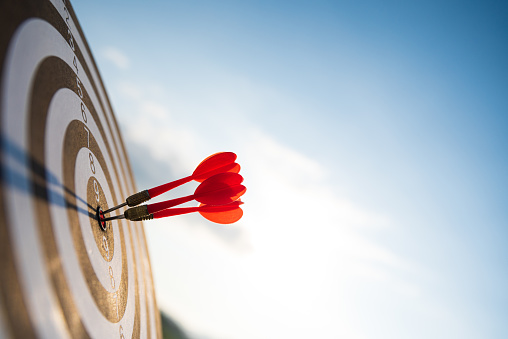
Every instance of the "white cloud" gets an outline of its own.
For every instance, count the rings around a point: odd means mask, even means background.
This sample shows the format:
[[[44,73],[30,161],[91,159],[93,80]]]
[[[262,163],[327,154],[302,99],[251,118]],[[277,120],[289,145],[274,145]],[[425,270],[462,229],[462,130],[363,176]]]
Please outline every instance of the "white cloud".
[[[116,67],[122,70],[124,70],[128,69],[130,65],[130,61],[128,57],[121,51],[114,47],[110,46],[103,50],[103,56],[108,60],[113,63]]]
[[[116,85],[119,91],[123,98],[130,98],[135,100],[138,101],[142,99],[142,91],[139,87],[134,84],[127,82],[122,82]]]
[[[197,216],[186,216],[151,223],[147,231],[151,247],[160,305],[168,310],[196,333],[206,333],[213,338],[283,338],[336,337],[361,338],[365,335],[360,321],[348,312],[348,308],[359,307],[349,292],[352,286],[366,284],[381,294],[386,293],[388,285],[395,298],[420,298],[422,288],[406,278],[414,273],[414,265],[386,248],[363,236],[360,230],[382,231],[391,228],[390,218],[367,210],[345,197],[341,197],[327,182],[329,171],[320,164],[251,125],[239,127],[242,133],[230,136],[239,157],[248,190],[245,196],[244,218],[237,224],[228,226],[239,230],[235,235],[221,233],[217,225],[211,225]],[[131,84],[123,87],[125,105],[122,119],[127,137],[149,150],[150,156],[164,162],[183,176],[189,174],[201,159],[203,151],[215,141],[202,139],[200,132],[176,120],[173,115],[198,113],[177,111],[186,106],[182,101],[168,106],[151,97],[142,87]],[[219,124],[209,127],[225,138],[230,130]],[[236,112],[239,106],[228,103],[223,114],[234,114],[226,111],[232,106]],[[205,111],[209,106],[205,103],[193,109]],[[233,241],[235,246],[228,246],[226,241]],[[160,178],[161,183],[169,178]]]

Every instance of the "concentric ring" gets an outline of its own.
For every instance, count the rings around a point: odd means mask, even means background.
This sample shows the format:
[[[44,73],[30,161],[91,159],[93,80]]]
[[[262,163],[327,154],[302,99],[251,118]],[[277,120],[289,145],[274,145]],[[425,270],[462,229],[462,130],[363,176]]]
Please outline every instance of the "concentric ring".
[[[66,1],[6,1],[3,5],[15,11],[0,39],[2,74],[0,98],[1,166],[2,187],[0,197],[0,274],[0,308],[4,308],[2,328],[17,337],[64,338],[68,337],[161,338],[145,236],[140,223],[114,221],[106,231],[99,228],[95,218],[96,209],[115,205],[134,191],[131,171],[117,125],[95,65],[72,10]]]

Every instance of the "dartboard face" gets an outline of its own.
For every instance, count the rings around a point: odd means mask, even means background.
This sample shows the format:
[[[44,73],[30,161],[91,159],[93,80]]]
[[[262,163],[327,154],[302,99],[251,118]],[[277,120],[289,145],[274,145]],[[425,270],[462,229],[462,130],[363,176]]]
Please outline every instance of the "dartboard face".
[[[70,4],[66,0],[38,1],[3,0],[0,6],[0,60],[1,70],[0,105],[1,152],[0,242],[0,337],[83,338],[161,338],[160,325],[145,237],[142,224],[122,220],[107,223],[101,227],[96,216],[99,207],[105,210],[120,203],[136,190],[129,163],[117,124],[92,55]]]

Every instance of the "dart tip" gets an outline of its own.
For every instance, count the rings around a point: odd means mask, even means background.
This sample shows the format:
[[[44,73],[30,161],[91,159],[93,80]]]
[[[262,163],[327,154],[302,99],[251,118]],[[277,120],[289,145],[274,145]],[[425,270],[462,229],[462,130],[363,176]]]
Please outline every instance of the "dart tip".
[[[97,207],[96,217],[99,224],[99,225],[103,231],[106,231],[107,229],[106,221],[104,217],[104,212],[100,206]]]

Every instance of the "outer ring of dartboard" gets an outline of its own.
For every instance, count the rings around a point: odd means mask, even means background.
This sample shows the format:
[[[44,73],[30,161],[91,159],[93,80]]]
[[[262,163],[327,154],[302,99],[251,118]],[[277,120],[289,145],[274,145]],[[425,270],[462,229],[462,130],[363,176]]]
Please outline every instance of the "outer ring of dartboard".
[[[68,325],[79,315],[80,320],[67,328],[72,336],[88,336],[95,337],[102,334],[112,338],[112,333],[132,334],[137,337],[132,331],[125,331],[126,325],[121,323],[119,329],[108,329],[101,317],[97,317],[98,310],[108,322],[117,322],[123,317],[127,304],[125,286],[128,279],[128,266],[135,276],[131,258],[129,266],[126,259],[125,236],[121,233],[122,252],[122,274],[116,294],[108,293],[100,282],[90,263],[89,253],[85,247],[80,226],[73,207],[77,205],[75,194],[74,173],[78,151],[86,147],[82,138],[73,127],[80,124],[74,121],[61,125],[66,132],[63,140],[48,149],[61,148],[57,153],[64,151],[63,160],[57,168],[48,170],[46,141],[54,135],[55,130],[45,131],[51,123],[49,112],[57,94],[67,88],[76,96],[87,98],[91,102],[84,86],[69,86],[69,79],[79,79],[65,61],[66,56],[48,48],[47,54],[40,55],[41,59],[33,63],[33,79],[26,90],[17,94],[26,93],[28,106],[21,111],[27,113],[27,117],[20,120],[28,122],[28,126],[22,126],[18,132],[13,124],[6,124],[21,139],[13,141],[16,144],[25,139],[27,143],[22,146],[29,158],[25,164],[33,179],[28,181],[28,189],[39,198],[30,200],[31,196],[25,195],[18,201],[17,206],[33,206],[33,217],[36,229],[30,231],[44,236],[39,237],[43,256],[47,263],[61,262],[61,267],[46,268],[51,272],[49,279],[62,310],[62,314]],[[50,39],[52,33],[57,33],[51,25],[39,19],[32,19],[24,23],[19,35],[19,48],[14,50],[13,59],[19,59],[20,54],[15,51],[23,49],[24,36],[29,36],[45,47],[50,46],[52,41],[58,40],[58,33]],[[112,180],[99,147],[92,134],[89,149],[95,151],[93,157],[103,161],[97,161],[96,168],[106,168],[107,183],[120,186],[120,182]],[[74,256],[74,267],[80,267],[82,272],[78,271],[78,279],[66,267],[72,269],[73,265],[65,265]],[[130,301],[135,298],[135,308],[139,311],[139,293],[131,293]],[[139,312],[136,312],[132,330],[139,330]],[[73,238],[67,239],[61,237],[69,227]],[[24,278],[30,282],[37,282],[38,278],[34,275]],[[114,300],[115,318],[111,308],[111,300]],[[75,289],[82,279],[86,283]],[[132,235],[127,245],[132,248]],[[65,246],[65,240],[75,246]],[[131,277],[130,281],[136,283],[136,289],[138,281]],[[88,299],[93,299],[92,308],[86,305],[92,303]],[[14,66],[13,71],[22,70]],[[118,305],[123,305],[122,309],[118,311]],[[23,66],[29,67],[29,62]],[[62,108],[55,111],[62,112]],[[24,210],[25,214],[31,210]],[[28,247],[21,250],[28,251]]]
[[[46,8],[40,13],[49,13],[48,17],[26,19],[16,29],[9,49],[30,48],[23,45],[23,34],[40,36],[38,50],[24,60],[16,60],[17,55],[4,62],[2,90],[2,132],[4,137],[2,153],[6,167],[2,174],[9,183],[17,182],[21,187],[14,188],[15,193],[3,191],[0,203],[4,218],[1,232],[15,241],[6,246],[6,262],[16,286],[9,291],[2,287],[4,305],[9,306],[13,301],[6,294],[12,292],[19,301],[17,307],[28,327],[20,326],[20,321],[10,321],[10,331],[15,334],[31,334],[44,337],[149,337],[158,335],[155,314],[156,310],[147,251],[142,228],[131,223],[116,224],[108,229],[110,239],[117,239],[110,260],[103,260],[107,264],[115,258],[117,262],[113,274],[107,273],[120,283],[108,289],[93,263],[103,256],[100,252],[100,246],[92,246],[84,240],[83,232],[93,227],[93,221],[83,221],[83,211],[90,212],[90,190],[77,185],[88,186],[79,179],[94,178],[101,188],[102,207],[115,204],[134,187],[128,180],[129,172],[120,138],[115,138],[115,125],[107,103],[100,83],[96,81],[97,75],[87,47],[69,5],[55,0],[53,5],[45,2],[37,4]],[[48,134],[53,119],[63,118],[51,114],[52,106],[69,104],[68,122],[55,129],[63,135],[60,151],[55,152],[52,138],[54,129]],[[26,88],[9,88],[9,78],[18,73],[27,74]],[[17,126],[8,120],[13,108],[24,107],[20,112],[27,115],[23,120],[27,126]],[[96,174],[87,176],[81,169],[84,152],[93,160]],[[83,278],[75,280],[69,272],[68,256],[78,258],[77,263]],[[63,241],[64,230],[70,230],[71,237],[68,242]],[[20,68],[32,64],[33,70],[24,73]],[[29,258],[25,253],[39,253],[38,258]],[[79,190],[88,192],[85,197],[75,193]],[[59,152],[61,166],[55,165]],[[65,108],[59,107],[54,112],[62,112]],[[76,290],[76,280],[82,287]]]

